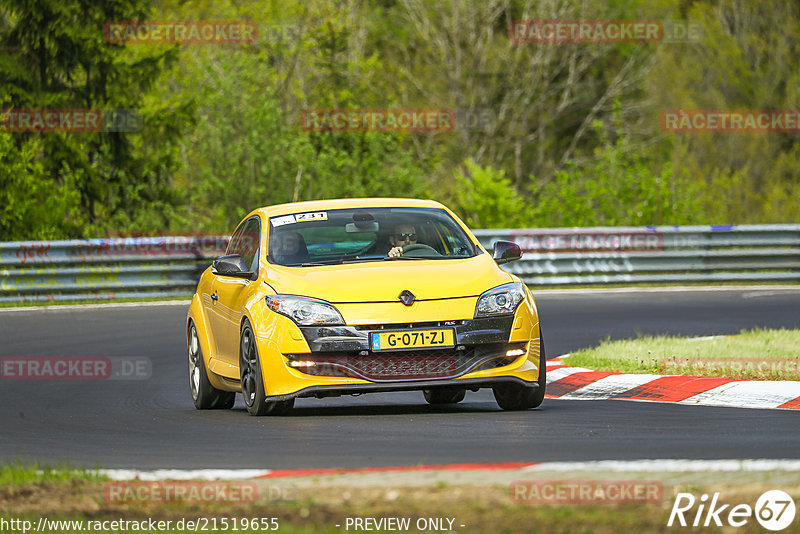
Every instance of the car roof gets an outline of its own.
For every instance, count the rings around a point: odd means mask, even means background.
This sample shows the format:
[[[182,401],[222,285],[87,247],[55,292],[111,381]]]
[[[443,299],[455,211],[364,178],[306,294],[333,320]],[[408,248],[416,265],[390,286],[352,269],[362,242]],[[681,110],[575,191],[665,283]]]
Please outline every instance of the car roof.
[[[356,198],[354,199],[342,199],[320,200],[289,203],[263,207],[255,210],[248,216],[258,213],[266,217],[270,217],[302,212],[318,211],[338,209],[353,208],[398,207],[415,207],[444,209],[443,205],[437,201],[422,199],[396,198]]]

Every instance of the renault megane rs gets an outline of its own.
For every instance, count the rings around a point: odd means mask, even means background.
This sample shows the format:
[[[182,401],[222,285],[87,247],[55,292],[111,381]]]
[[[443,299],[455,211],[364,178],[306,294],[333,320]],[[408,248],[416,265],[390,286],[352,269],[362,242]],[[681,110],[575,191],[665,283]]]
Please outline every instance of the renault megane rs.
[[[186,326],[189,380],[192,397],[197,409],[232,408],[236,393],[241,393],[250,415],[283,414],[292,408],[296,398],[323,397],[374,392],[421,390],[430,404],[458,403],[469,389],[491,388],[499,407],[510,411],[538,407],[545,393],[545,355],[536,305],[530,291],[518,278],[498,266],[521,257],[520,248],[512,242],[497,241],[489,254],[455,214],[437,201],[381,198],[301,202],[260,208],[247,215],[234,232],[226,252],[203,273],[191,303]]]

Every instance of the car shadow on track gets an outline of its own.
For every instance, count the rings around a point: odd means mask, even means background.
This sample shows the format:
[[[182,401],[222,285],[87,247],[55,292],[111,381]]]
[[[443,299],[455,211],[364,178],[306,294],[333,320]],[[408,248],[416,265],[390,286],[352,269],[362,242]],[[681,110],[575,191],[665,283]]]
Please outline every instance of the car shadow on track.
[[[365,404],[322,406],[295,406],[288,414],[276,417],[292,418],[290,417],[339,416],[404,416],[413,415],[436,414],[481,413],[503,411],[492,403],[465,403],[456,405],[438,406],[424,404]],[[246,415],[247,413],[243,406],[236,405],[232,410]]]

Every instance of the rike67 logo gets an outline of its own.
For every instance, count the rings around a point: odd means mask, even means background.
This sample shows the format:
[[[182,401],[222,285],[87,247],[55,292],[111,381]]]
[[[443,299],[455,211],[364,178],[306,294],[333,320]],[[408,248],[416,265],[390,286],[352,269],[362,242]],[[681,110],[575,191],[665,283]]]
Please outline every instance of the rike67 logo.
[[[719,492],[714,493],[710,501],[708,494],[703,494],[698,500],[692,493],[677,493],[667,524],[668,528],[674,525],[699,527],[717,526],[721,527],[726,524],[732,527],[740,527],[746,525],[753,517],[763,528],[773,531],[780,531],[791,525],[795,517],[796,511],[795,503],[791,496],[780,490],[770,490],[762,494],[757,500],[754,508],[747,504],[720,504],[719,499]]]

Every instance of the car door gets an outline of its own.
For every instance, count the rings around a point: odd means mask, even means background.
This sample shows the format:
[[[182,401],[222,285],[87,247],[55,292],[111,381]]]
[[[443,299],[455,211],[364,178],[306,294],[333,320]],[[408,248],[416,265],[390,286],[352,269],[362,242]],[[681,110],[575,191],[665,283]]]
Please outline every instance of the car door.
[[[231,276],[215,275],[212,285],[212,294],[214,314],[216,321],[214,328],[217,352],[217,358],[230,366],[238,366],[239,337],[244,305],[255,283],[250,280]],[[260,233],[260,218],[256,216],[245,221],[236,233],[226,254],[240,254],[251,271],[258,272]]]
[[[208,287],[210,298],[203,300],[206,307],[206,314],[210,336],[211,352],[211,356],[212,360],[220,360],[220,352],[224,346],[219,341],[223,334],[224,324],[226,317],[223,313],[223,306],[218,305],[219,298],[218,293],[219,286],[218,281],[220,275],[214,273]],[[233,234],[228,244],[225,254],[229,254],[235,248],[239,240],[244,227],[244,222],[242,222]]]

